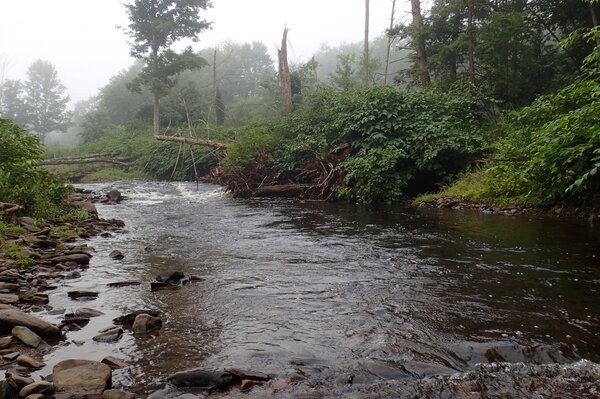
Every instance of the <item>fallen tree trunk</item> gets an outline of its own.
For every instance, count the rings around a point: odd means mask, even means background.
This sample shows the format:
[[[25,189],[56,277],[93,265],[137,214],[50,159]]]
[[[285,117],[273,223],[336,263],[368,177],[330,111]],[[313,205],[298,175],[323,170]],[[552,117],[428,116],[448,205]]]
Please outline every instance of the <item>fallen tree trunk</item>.
[[[122,165],[127,165],[128,158],[116,157],[95,156],[91,157],[72,157],[58,158],[42,160],[39,164],[44,166],[55,165],[82,164],[91,163],[108,163]]]
[[[172,136],[158,135],[154,135],[154,139],[161,141],[168,141],[181,143],[189,145],[200,145],[214,148],[225,149],[229,147],[229,143],[218,142],[210,140],[194,138],[186,137]]]

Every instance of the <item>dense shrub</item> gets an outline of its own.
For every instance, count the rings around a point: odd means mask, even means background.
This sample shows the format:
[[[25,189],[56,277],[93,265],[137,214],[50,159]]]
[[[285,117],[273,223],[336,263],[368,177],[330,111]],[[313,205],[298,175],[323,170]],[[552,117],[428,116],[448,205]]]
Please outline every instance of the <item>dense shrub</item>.
[[[504,161],[490,167],[486,172],[493,195],[512,197],[522,202],[537,205],[551,205],[562,201],[583,203],[597,201],[600,196],[600,110],[600,82],[593,80],[582,80],[571,85],[555,94],[541,97],[530,106],[515,113],[505,125],[509,135],[500,147],[500,158]]]
[[[54,217],[59,211],[68,193],[68,188],[44,169],[37,166],[38,162],[42,157],[43,153],[37,138],[30,135],[21,128],[8,119],[0,119],[0,201],[20,204],[24,206],[27,213],[37,217],[44,218]]]
[[[265,123],[265,131],[277,139],[270,146],[275,177],[282,183],[291,182],[310,183],[310,179],[331,177],[331,168],[340,178],[330,188],[338,198],[363,203],[397,200],[413,184],[429,187],[446,179],[465,168],[473,157],[480,153],[482,146],[484,113],[477,101],[469,96],[437,91],[401,91],[388,87],[377,87],[362,91],[341,92],[328,88],[319,90],[305,102],[305,108],[288,116]],[[247,164],[251,161],[255,142],[249,138],[236,144],[237,151],[247,155],[242,159],[239,155],[233,158],[230,151],[227,161],[228,165]],[[348,152],[339,150],[348,147]]]

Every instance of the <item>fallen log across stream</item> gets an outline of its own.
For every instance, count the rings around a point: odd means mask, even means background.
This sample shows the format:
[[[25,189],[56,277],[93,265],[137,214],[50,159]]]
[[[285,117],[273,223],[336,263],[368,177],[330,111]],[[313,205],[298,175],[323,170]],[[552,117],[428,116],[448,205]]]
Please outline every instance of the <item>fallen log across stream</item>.
[[[42,160],[39,164],[44,166],[57,165],[79,164],[94,163],[108,163],[122,165],[127,165],[130,159],[125,157],[117,157],[109,155],[100,155],[96,155],[86,156],[66,157],[62,157]]]
[[[173,136],[158,135],[154,135],[154,139],[161,141],[167,141],[176,142],[189,145],[200,145],[215,148],[225,149],[229,147],[230,144],[228,143],[219,142],[210,140],[187,137]]]

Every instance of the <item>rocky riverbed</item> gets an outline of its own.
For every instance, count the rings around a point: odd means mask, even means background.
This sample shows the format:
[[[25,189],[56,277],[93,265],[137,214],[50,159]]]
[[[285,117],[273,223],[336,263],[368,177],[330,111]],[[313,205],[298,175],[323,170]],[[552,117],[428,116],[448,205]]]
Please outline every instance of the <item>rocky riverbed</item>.
[[[600,365],[579,359],[570,347],[518,342],[523,332],[517,331],[513,337],[501,330],[491,340],[480,334],[480,343],[456,336],[444,343],[436,334],[449,338],[416,319],[424,313],[416,300],[422,291],[402,291],[427,278],[426,269],[414,280],[402,267],[391,268],[389,273],[375,278],[367,272],[373,267],[386,271],[392,258],[363,267],[362,262],[382,258],[371,253],[372,244],[341,258],[344,266],[329,276],[321,266],[335,262],[340,251],[310,254],[302,248],[317,239],[313,252],[325,249],[323,226],[331,224],[339,231],[340,219],[326,220],[322,211],[300,213],[294,205],[290,216],[270,213],[273,204],[228,204],[229,208],[215,210],[209,206],[193,208],[210,228],[197,229],[192,222],[170,214],[151,226],[157,239],[149,238],[146,226],[141,237],[127,232],[123,221],[98,219],[93,200],[116,204],[123,199],[117,190],[100,195],[84,192],[71,200],[93,217],[85,220],[39,225],[25,217],[14,221],[21,229],[9,236],[10,244],[17,244],[26,262],[4,257],[0,261],[0,368],[6,372],[0,388],[0,398],[232,398],[546,398],[599,398]],[[130,205],[132,215],[148,212],[146,221],[107,211],[113,217],[126,219],[129,228],[136,229],[156,219],[157,209],[165,213],[197,199],[202,194],[180,189],[174,194],[157,190],[158,184],[151,184]],[[423,303],[434,318],[453,307],[447,299],[440,308],[431,301],[440,293],[429,287]],[[116,272],[94,282],[94,268],[107,266],[99,258],[113,262]],[[277,281],[283,254],[290,257],[288,273],[297,274],[289,281]],[[410,270],[419,259],[404,251],[401,264]],[[285,232],[311,231],[313,218],[320,234],[306,237]],[[278,266],[268,270],[244,268],[240,263]],[[129,296],[124,307],[103,299]],[[133,260],[134,250],[123,243],[132,241],[143,256]],[[146,257],[159,266],[151,272],[141,260]],[[148,359],[140,368],[136,351],[145,352]],[[474,322],[466,318],[459,322],[443,321],[446,327]],[[206,344],[220,333],[223,345]],[[358,228],[350,223],[351,234],[341,237],[350,241]],[[225,254],[223,242],[229,243],[226,262],[217,263]],[[267,251],[280,245],[286,248],[272,256]],[[365,317],[356,313],[366,302],[368,308]],[[90,237],[100,250],[96,251],[85,242]],[[117,354],[111,348],[136,347]],[[488,289],[480,278],[477,292]],[[349,252],[353,247],[340,245],[336,235],[339,248]],[[215,198],[214,191],[207,191],[204,198]],[[90,356],[80,356],[84,350],[95,350]],[[384,288],[369,285],[374,281],[384,284]],[[430,233],[426,241],[429,249],[433,240]],[[405,228],[411,221],[393,224]],[[594,342],[589,343],[588,355],[593,352]],[[201,263],[202,267],[192,269],[189,264]],[[317,281],[302,281],[318,274]],[[186,336],[183,340],[173,339],[175,334]],[[399,284],[387,284],[400,276]],[[387,238],[397,240],[400,235],[396,233]],[[474,321],[487,317],[481,312]],[[467,310],[458,308],[460,318]],[[190,234],[199,238],[190,243]],[[588,322],[593,327],[593,311]],[[452,277],[446,274],[442,284]],[[231,221],[231,226],[217,223]]]

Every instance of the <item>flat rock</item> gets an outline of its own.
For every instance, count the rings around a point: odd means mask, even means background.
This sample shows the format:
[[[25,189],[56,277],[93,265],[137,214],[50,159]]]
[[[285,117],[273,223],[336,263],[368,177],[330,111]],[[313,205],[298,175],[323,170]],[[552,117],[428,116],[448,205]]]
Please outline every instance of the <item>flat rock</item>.
[[[15,385],[20,389],[27,385],[32,384],[35,382],[32,378],[22,376],[14,372],[8,371],[7,371],[5,375],[7,380],[14,382]]]
[[[49,338],[59,338],[62,334],[58,327],[39,318],[32,315],[27,314],[15,309],[0,309],[0,332],[10,332],[16,326],[23,326],[28,328],[44,339]]]
[[[132,328],[133,332],[137,334],[142,334],[161,329],[163,323],[161,319],[157,317],[154,317],[148,314],[140,314],[136,316]]]
[[[115,389],[111,389],[104,391],[102,395],[102,399],[135,399],[135,395],[134,394]]]
[[[75,254],[64,255],[51,258],[52,263],[62,263],[73,262],[77,264],[81,264],[86,265],[90,262],[91,255],[86,253],[73,253]]]
[[[137,316],[141,314],[147,314],[151,316],[155,317],[159,316],[160,312],[155,310],[144,309],[146,310],[138,310],[116,318],[112,320],[115,324],[130,325],[134,322]]]
[[[401,365],[392,365],[382,361],[373,361],[367,363],[363,365],[368,372],[384,380],[395,380],[404,379],[409,377],[412,375]]]
[[[45,366],[45,363],[34,359],[26,355],[21,354],[17,359],[17,363],[22,366],[32,369],[39,369]]]
[[[26,345],[35,348],[39,347],[44,342],[40,336],[36,334],[28,328],[23,326],[14,326],[11,332],[13,336],[17,338]]]
[[[19,303],[19,299],[18,295],[12,294],[0,294],[0,303],[12,305],[18,304]]]
[[[111,384],[112,372],[109,366],[100,362],[85,360],[70,359],[60,362],[53,367],[52,378],[57,391],[80,395],[101,395]]]
[[[134,286],[141,285],[141,282],[137,281],[121,281],[123,282],[118,282],[108,283],[107,286],[110,287],[116,288],[121,287]]]
[[[177,283],[181,280],[184,279],[185,276],[183,272],[179,271],[169,270],[171,271],[166,271],[156,276],[156,281],[166,283]]]
[[[255,386],[264,384],[263,383],[263,382],[255,380],[246,379],[241,381],[240,386],[240,391],[245,392],[250,390]]]
[[[98,310],[90,308],[79,308],[74,311],[74,315],[78,317],[85,317],[90,318],[97,317],[103,315],[104,315],[104,313]]]
[[[92,339],[97,342],[101,342],[106,343],[116,342],[122,337],[123,333],[123,329],[121,328],[113,328],[109,330],[93,337]]]
[[[14,283],[0,282],[0,290],[12,291],[16,291],[18,290],[20,286],[18,284]]]
[[[8,347],[12,342],[13,337],[11,336],[7,336],[5,337],[1,337],[0,340],[0,349],[4,349]]]
[[[79,291],[70,291],[66,294],[72,299],[78,299],[83,298],[90,299],[95,298],[98,296],[98,292],[78,290]]]
[[[43,381],[35,382],[30,384],[23,387],[19,393],[20,398],[27,398],[31,395],[40,394],[44,396],[49,396],[55,393],[55,388],[53,384],[49,382]]]
[[[117,250],[114,250],[110,252],[109,257],[112,259],[116,260],[120,260],[124,258],[125,256],[123,253]]]
[[[242,380],[266,381],[270,380],[272,378],[266,374],[261,372],[248,370],[237,368],[224,368],[225,372],[231,374],[235,379]]]
[[[185,371],[172,375],[167,378],[168,382],[178,387],[195,387],[209,389],[224,389],[231,386],[234,383],[231,374],[221,371],[198,369],[195,370]]]

